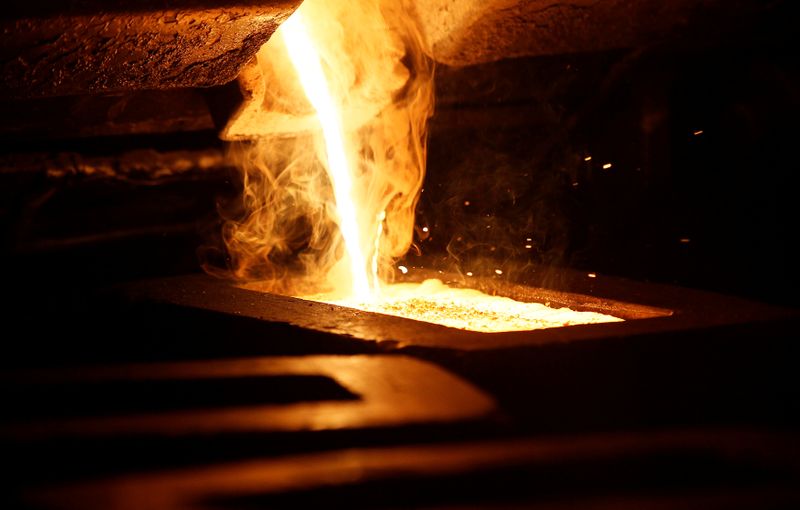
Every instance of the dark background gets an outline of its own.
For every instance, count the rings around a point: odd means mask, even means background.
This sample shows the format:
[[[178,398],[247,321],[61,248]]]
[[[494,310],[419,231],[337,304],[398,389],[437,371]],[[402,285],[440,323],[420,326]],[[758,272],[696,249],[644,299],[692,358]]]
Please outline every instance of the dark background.
[[[625,51],[516,60],[463,70],[439,69],[439,94],[443,123],[434,118],[429,161],[430,170],[419,207],[419,223],[430,231],[417,231],[423,251],[447,252],[449,261],[469,272],[486,274],[501,266],[505,277],[555,263],[597,273],[715,290],[775,303],[798,304],[796,263],[800,258],[794,240],[798,225],[797,186],[798,182],[797,123],[800,101],[796,32],[788,26],[797,19],[795,7],[761,19],[712,44],[700,37]],[[499,263],[483,263],[488,257]]]

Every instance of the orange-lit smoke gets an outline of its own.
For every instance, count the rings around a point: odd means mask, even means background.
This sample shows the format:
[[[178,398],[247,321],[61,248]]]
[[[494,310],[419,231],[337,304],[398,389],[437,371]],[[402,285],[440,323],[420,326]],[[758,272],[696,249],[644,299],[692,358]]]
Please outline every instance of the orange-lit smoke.
[[[323,292],[365,297],[375,290],[379,275],[387,276],[393,259],[404,254],[412,241],[414,210],[425,169],[426,123],[433,110],[432,65],[422,51],[422,41],[406,1],[366,1],[338,2],[307,0],[259,52],[257,66],[245,79],[259,80],[260,92],[258,109],[241,112],[226,136],[244,140],[235,147],[232,155],[244,173],[244,219],[227,223],[225,237],[236,277],[262,281],[264,290],[300,295]]]

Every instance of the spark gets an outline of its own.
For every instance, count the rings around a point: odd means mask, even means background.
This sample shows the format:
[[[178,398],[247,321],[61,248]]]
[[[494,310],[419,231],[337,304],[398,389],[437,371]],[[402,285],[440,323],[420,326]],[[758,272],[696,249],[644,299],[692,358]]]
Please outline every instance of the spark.
[[[597,277],[596,273],[589,273],[586,275],[590,278],[595,278]]]
[[[495,269],[495,273],[498,275],[502,275],[503,273],[504,272],[500,269]]]
[[[466,272],[466,275],[470,277],[474,276],[473,275],[473,273],[471,272]]]
[[[696,136],[702,135],[705,132],[702,130],[697,130],[693,132],[693,135]]]
[[[584,158],[584,161],[588,162],[592,160],[592,156],[588,156]]]
[[[408,269],[406,266],[400,265],[399,264],[398,268],[403,274],[407,274],[409,270]]]
[[[429,232],[429,228],[427,227],[423,227],[422,230],[424,232]]]
[[[602,166],[602,167],[604,170],[608,170],[608,169],[612,168],[612,164],[611,163],[607,163]]]

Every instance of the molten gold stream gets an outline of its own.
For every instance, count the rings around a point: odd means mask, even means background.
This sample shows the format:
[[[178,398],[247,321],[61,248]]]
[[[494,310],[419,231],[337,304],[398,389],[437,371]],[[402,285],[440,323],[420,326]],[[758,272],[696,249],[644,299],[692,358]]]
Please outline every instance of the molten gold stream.
[[[302,18],[302,11],[298,11],[285,22],[280,31],[285,42],[289,57],[296,71],[306,96],[313,106],[321,125],[325,142],[327,159],[326,168],[333,188],[339,228],[345,244],[346,253],[349,258],[350,277],[352,281],[351,296],[361,300],[368,300],[371,294],[366,263],[367,258],[362,246],[360,232],[356,211],[356,198],[353,192],[352,170],[346,154],[341,114],[330,92],[318,54],[308,34]]]
[[[314,111],[310,122],[293,120],[287,124],[322,133],[324,150],[317,149],[317,161],[323,166],[332,191],[332,203],[319,192],[308,191],[317,180],[304,173],[291,174],[309,160],[297,159],[279,173],[266,163],[249,189],[245,186],[257,207],[247,222],[234,225],[229,247],[240,262],[239,272],[244,273],[285,246],[286,226],[263,213],[280,203],[286,216],[285,200],[277,200],[283,188],[294,190],[288,203],[297,210],[295,216],[310,210],[320,217],[311,230],[326,233],[325,222],[333,221],[341,237],[341,244],[320,242],[312,263],[308,255],[302,282],[287,289],[278,276],[265,288],[313,300],[457,328],[483,332],[517,331],[622,320],[594,312],[581,312],[485,294],[477,290],[452,288],[437,280],[414,283],[387,283],[380,276],[391,275],[392,260],[406,252],[411,242],[413,213],[424,173],[426,122],[432,111],[432,76],[424,66],[409,71],[402,62],[421,61],[420,36],[415,33],[410,15],[397,7],[405,1],[358,1],[345,8],[317,0],[307,0],[276,32],[306,99]],[[277,62],[275,47],[258,57]],[[277,72],[281,80],[292,79],[291,73]],[[270,199],[260,199],[257,194],[265,189]],[[301,147],[298,152],[306,154],[315,149]]]

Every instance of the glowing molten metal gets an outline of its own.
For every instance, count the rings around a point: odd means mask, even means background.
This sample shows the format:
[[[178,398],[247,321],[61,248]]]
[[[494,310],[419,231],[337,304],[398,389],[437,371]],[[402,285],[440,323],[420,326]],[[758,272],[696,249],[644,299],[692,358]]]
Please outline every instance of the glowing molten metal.
[[[297,12],[281,26],[281,34],[284,39],[290,59],[297,73],[304,92],[317,113],[323,132],[327,155],[327,168],[333,188],[336,207],[339,219],[339,228],[345,244],[347,256],[350,260],[350,273],[352,280],[351,294],[358,299],[367,299],[371,295],[367,273],[366,257],[361,246],[351,171],[346,152],[340,112],[332,97],[317,53],[302,21],[302,12]]]
[[[422,40],[403,1],[327,2],[308,0],[277,30],[275,38],[258,53],[262,76],[277,80],[272,93],[269,82],[261,91],[265,101],[260,106],[270,123],[245,128],[259,136],[241,158],[245,174],[245,199],[251,214],[244,223],[230,223],[227,240],[237,276],[263,280],[260,288],[367,311],[398,316],[456,328],[485,332],[517,331],[622,320],[607,315],[552,308],[540,303],[525,303],[468,289],[451,288],[436,279],[418,283],[391,284],[383,282],[393,274],[392,261],[405,253],[411,243],[415,207],[424,174],[427,118],[432,114],[433,97],[432,68],[421,50]],[[294,274],[275,261],[283,257],[297,261]],[[284,80],[296,74],[302,92]],[[315,173],[321,163],[325,174]],[[322,140],[316,138],[321,126]]]

